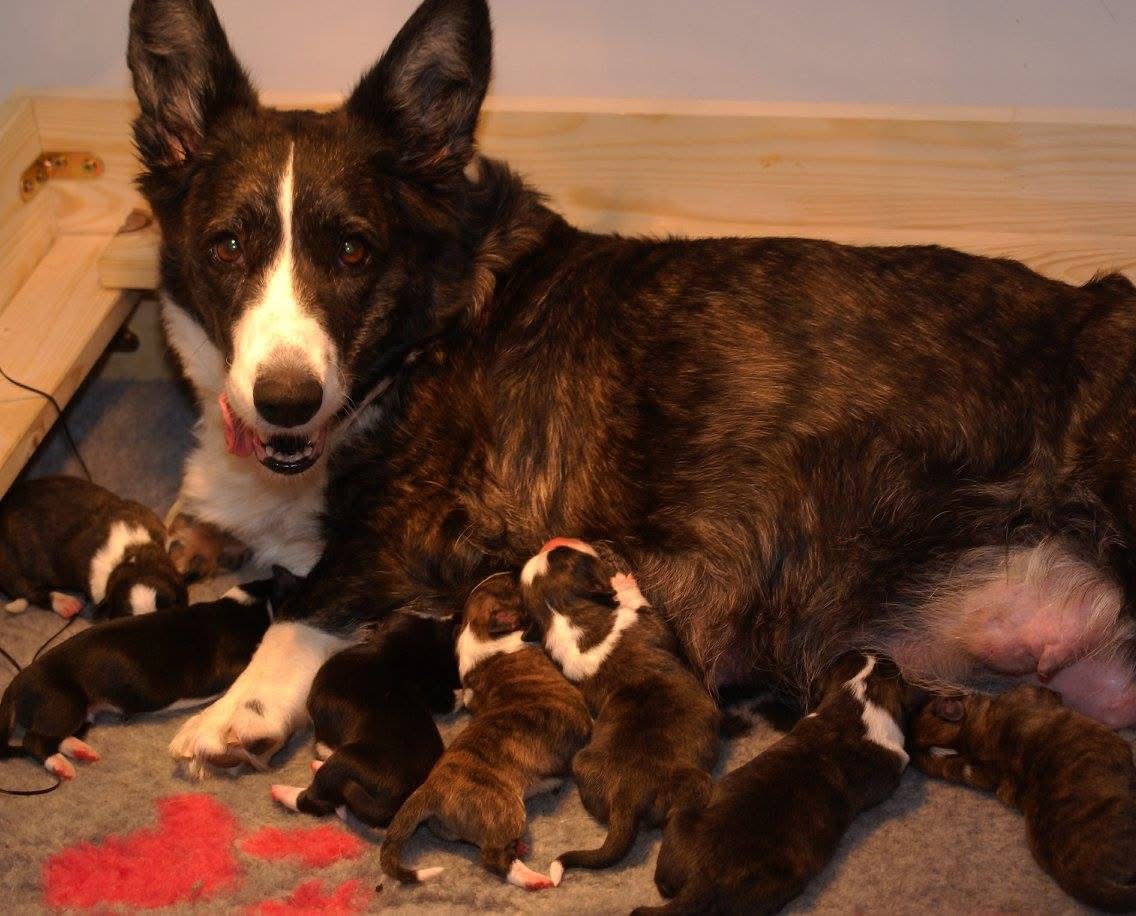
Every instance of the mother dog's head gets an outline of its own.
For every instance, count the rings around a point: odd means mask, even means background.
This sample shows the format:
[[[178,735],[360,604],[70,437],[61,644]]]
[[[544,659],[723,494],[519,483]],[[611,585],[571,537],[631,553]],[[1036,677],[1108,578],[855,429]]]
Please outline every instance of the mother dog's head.
[[[474,155],[474,128],[490,77],[491,35],[486,0],[425,0],[340,109],[327,113],[265,109],[231,49],[209,0],[134,0],[128,58],[141,111],[133,128],[144,169],[139,182],[163,230],[161,267],[169,334],[200,394],[219,398],[230,452],[254,456],[276,474],[302,473],[319,460],[330,425],[409,349],[441,328],[449,315],[469,302],[477,240],[466,216],[472,186],[465,173]]]

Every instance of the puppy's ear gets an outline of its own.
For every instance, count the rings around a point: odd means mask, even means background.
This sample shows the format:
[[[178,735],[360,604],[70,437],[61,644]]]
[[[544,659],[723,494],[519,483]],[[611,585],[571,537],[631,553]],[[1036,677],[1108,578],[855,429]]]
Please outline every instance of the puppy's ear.
[[[965,716],[965,706],[963,700],[958,697],[936,697],[931,702],[930,707],[933,714],[939,718],[949,722],[961,722]]]
[[[348,113],[372,122],[394,137],[405,165],[428,176],[445,177],[463,169],[474,153],[474,130],[491,75],[492,39],[488,6],[485,0],[425,0],[402,28],[378,63],[364,76],[346,103]]]
[[[272,592],[271,597],[274,607],[278,607],[288,597],[299,588],[303,580],[282,566],[273,564],[271,568],[272,576]]]
[[[131,10],[127,58],[141,112],[133,124],[137,148],[151,179],[167,177],[189,161],[199,148],[209,128],[221,114],[237,106],[256,107],[256,96],[250,81],[231,50],[210,0],[134,0]]]
[[[490,636],[495,638],[506,635],[521,628],[527,624],[527,617],[514,608],[499,606],[491,611],[488,620],[487,631]]]

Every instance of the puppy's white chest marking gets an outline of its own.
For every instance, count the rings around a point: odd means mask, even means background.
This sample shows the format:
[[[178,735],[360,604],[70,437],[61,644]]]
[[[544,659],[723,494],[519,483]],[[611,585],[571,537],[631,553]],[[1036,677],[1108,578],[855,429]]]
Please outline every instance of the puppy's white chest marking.
[[[92,558],[89,571],[89,593],[95,603],[101,602],[105,597],[109,578],[114,569],[120,564],[128,548],[150,543],[152,537],[145,528],[122,521],[115,521],[111,525],[107,540],[96,552]]]
[[[896,721],[886,710],[867,698],[866,683],[876,664],[876,657],[868,656],[864,668],[850,680],[845,685],[857,700],[863,704],[862,720],[865,726],[868,740],[898,755],[905,768],[910,758],[904,748],[904,736],[902,730]]]
[[[467,624],[463,629],[457,641],[457,651],[459,675],[463,682],[468,673],[484,660],[496,654],[511,654],[524,647],[522,632],[518,630],[498,639],[480,640]]]
[[[637,621],[638,607],[621,606],[616,610],[611,629],[602,641],[585,651],[580,651],[579,644],[583,631],[563,615],[550,607],[551,621],[545,636],[545,644],[549,653],[561,667],[564,674],[570,681],[577,682],[594,676],[618,643],[622,633]]]

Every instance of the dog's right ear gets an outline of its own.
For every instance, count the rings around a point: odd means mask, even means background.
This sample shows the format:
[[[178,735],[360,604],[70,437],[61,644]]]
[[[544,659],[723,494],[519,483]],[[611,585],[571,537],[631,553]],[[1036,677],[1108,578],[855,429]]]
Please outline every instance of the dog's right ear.
[[[127,58],[141,112],[134,123],[135,140],[140,156],[151,176],[162,178],[186,164],[198,149],[209,128],[221,114],[237,106],[256,107],[256,95],[248,77],[233,54],[210,0],[133,0],[130,16],[130,30]]]

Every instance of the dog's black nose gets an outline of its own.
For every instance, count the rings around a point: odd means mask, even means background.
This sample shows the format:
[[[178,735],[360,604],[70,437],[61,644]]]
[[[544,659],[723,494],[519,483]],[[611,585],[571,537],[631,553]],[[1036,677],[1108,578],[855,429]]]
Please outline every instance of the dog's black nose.
[[[253,398],[255,409],[263,419],[274,426],[290,428],[302,425],[312,419],[320,408],[324,391],[319,381],[306,370],[282,369],[258,376],[253,386]]]

